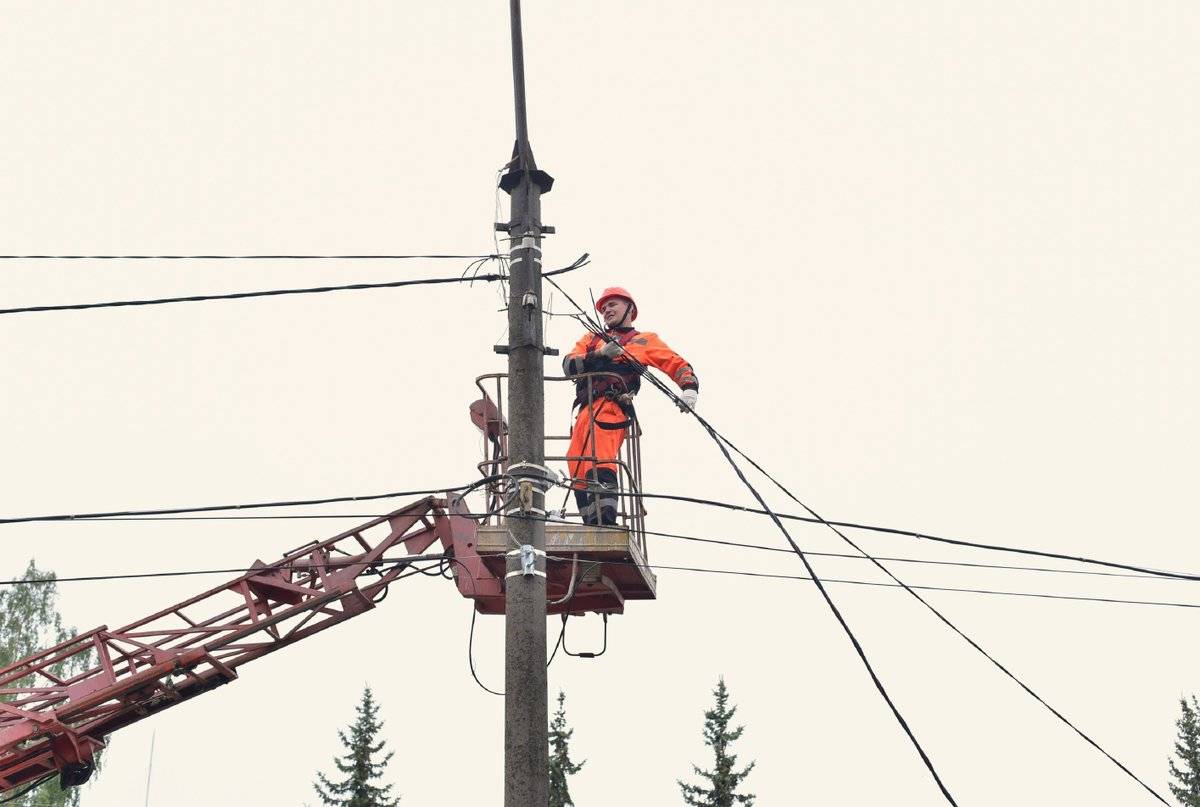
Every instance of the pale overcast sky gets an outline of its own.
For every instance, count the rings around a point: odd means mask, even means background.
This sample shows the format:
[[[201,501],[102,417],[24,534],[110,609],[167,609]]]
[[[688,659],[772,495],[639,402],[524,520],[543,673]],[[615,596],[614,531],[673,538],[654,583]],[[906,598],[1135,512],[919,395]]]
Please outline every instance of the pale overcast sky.
[[[1192,3],[525,2],[530,128],[538,163],[558,179],[544,203],[547,267],[591,252],[593,265],[563,279],[571,294],[621,284],[638,295],[640,319],[696,365],[704,415],[825,516],[1174,569],[1200,570],[1195,513],[1200,184],[1200,13]],[[495,175],[513,145],[507,3],[122,2],[4,2],[0,47],[0,253],[491,252]],[[466,415],[477,375],[504,367],[491,348],[505,329],[496,288],[481,285],[0,317],[5,456],[0,512],[15,515],[329,496],[460,484],[476,476],[478,438]],[[567,691],[576,757],[589,760],[571,791],[585,805],[680,803],[675,781],[710,759],[699,734],[713,684],[724,674],[747,730],[735,749],[758,764],[747,785],[763,805],[939,804],[941,798],[810,582],[662,571],[657,603],[633,603],[611,624],[604,658],[555,660],[550,687]],[[157,733],[150,805],[314,804],[313,773],[329,769],[364,682],[375,688],[396,756],[388,771],[407,805],[501,803],[502,701],[476,687],[467,670],[468,604],[444,581],[422,578],[398,584],[378,610],[242,669],[239,681],[116,734],[86,806],[141,804],[152,731]],[[1153,799],[898,590],[832,585],[831,590],[960,805],[1153,804]],[[1200,688],[1195,610],[930,591],[929,601],[1164,794],[1178,697]],[[324,521],[76,523],[3,526],[6,577],[33,557],[62,576],[243,565],[355,525],[353,519]],[[0,266],[0,307],[434,276],[461,271],[458,264],[7,262]],[[646,489],[751,503],[701,429],[649,389],[642,397]],[[1194,583],[894,564],[912,584],[1200,603]],[[62,614],[79,629],[120,625],[220,582],[194,578],[62,584]],[[767,519],[654,501],[647,520],[652,529],[783,546]],[[659,564],[802,574],[796,557],[656,539],[649,554]],[[881,555],[1005,564],[1022,559],[862,533],[862,545]],[[475,661],[485,683],[503,685],[502,621],[479,620]],[[818,571],[833,578],[880,579],[864,562],[816,558]],[[828,531],[797,525],[795,538],[816,551],[843,551]],[[547,339],[565,348],[580,334],[571,320],[554,319]],[[551,391],[550,430],[567,428],[567,396]],[[573,645],[600,640],[597,618],[572,625]]]

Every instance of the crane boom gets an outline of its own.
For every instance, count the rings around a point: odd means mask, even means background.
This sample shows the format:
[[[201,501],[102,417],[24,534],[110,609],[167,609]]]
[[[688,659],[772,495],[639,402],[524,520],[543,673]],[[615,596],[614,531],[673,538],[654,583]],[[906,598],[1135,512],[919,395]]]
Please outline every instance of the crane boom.
[[[101,626],[0,669],[0,792],[58,773],[63,786],[79,785],[91,775],[93,756],[111,732],[236,679],[242,665],[372,609],[389,584],[415,561],[440,559],[443,555],[423,555],[437,540],[451,551],[456,534],[474,533],[474,521],[448,513],[445,500],[428,497],[327,540],[305,544],[272,563],[256,561],[247,572],[230,581],[115,630]],[[75,674],[61,673],[69,661],[83,658],[87,669]]]

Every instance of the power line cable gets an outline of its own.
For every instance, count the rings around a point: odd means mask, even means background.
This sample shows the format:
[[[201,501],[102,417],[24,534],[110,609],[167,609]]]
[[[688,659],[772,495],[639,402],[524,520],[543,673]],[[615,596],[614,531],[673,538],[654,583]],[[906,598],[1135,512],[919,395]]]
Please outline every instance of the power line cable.
[[[270,567],[256,566],[258,567],[238,567],[129,573],[102,574],[77,576],[49,576],[41,578],[0,580],[0,586],[9,586],[51,584],[74,582],[92,582],[213,575],[218,574],[247,574],[265,571],[270,571]],[[371,563],[372,567],[382,568],[393,565],[407,565],[418,562],[437,560],[444,561],[448,558],[444,553],[439,553],[388,559]],[[332,559],[325,563],[308,565],[302,564],[292,564],[290,568],[301,571],[319,568],[326,569],[357,565],[364,561],[353,559]],[[426,573],[421,569],[414,567],[414,572],[439,576],[435,573]]]
[[[957,803],[942,780],[932,761],[892,699],[868,658],[863,647],[822,582],[805,553],[794,540],[783,523],[770,508],[763,497],[747,478],[713,428],[689,407],[682,405],[685,411],[689,411],[706,430],[743,484],[765,510],[802,562],[829,609],[843,630],[880,695],[888,706],[897,722],[905,733],[945,799],[948,803],[957,807]],[[627,353],[623,354],[633,365],[642,367],[643,376],[679,405],[679,399],[656,378],[646,372],[646,367]],[[609,341],[602,328],[587,320],[582,309],[555,282],[554,284],[581,313],[581,321],[586,323],[590,330]]]
[[[816,577],[804,554],[783,527],[779,518],[770,508],[741,472],[726,447],[731,448],[771,481],[790,498],[802,507],[814,519],[825,525],[863,556],[869,559],[896,583],[919,601],[941,621],[982,655],[1089,744],[1097,750],[1160,802],[1168,804],[1165,798],[1158,793],[1106,750],[1042,698],[973,639],[967,635],[909,586],[902,581],[877,559],[871,556],[834,525],[827,521],[768,473],[764,469],[711,426],[708,421],[693,410],[680,406],[692,414],[718,446],[744,483],[767,513],[781,530],[814,578],[813,582],[825,593],[821,583]],[[679,405],[680,399],[658,379],[650,375],[645,375],[654,386]],[[918,744],[918,749],[946,798],[953,804],[953,799],[943,785]],[[893,706],[894,713],[904,726],[903,719]],[[1118,566],[1133,571],[1149,571],[1141,569],[1132,569],[1127,566]],[[881,694],[891,703],[881,688]],[[827,602],[833,607],[832,603],[826,596]],[[641,364],[634,359],[634,365]],[[629,360],[634,358],[625,354]],[[916,740],[910,736],[916,746]]]
[[[1086,570],[1004,564],[993,564],[963,561],[953,561],[897,556],[884,556],[876,555],[877,560],[892,562],[1000,570],[1019,571],[1087,576],[1096,576],[1143,580],[1176,580],[1177,578],[1166,578],[1145,574],[1102,572]],[[644,534],[694,542],[772,552],[791,552],[786,548],[740,542],[727,540],[645,530]],[[812,556],[857,560],[870,560],[860,555],[846,553],[824,552],[806,549],[807,553]]]
[[[8,586],[87,582],[119,581],[224,574],[246,574],[261,571],[262,567],[229,567],[219,568],[120,573],[0,580],[0,587]],[[914,585],[912,589],[935,591],[1116,604],[1190,608],[1200,608],[1200,603],[1152,600],[1138,600],[1117,598],[948,586]],[[605,561],[619,565],[629,565],[649,569],[698,572],[746,577],[797,580],[811,580],[806,576],[717,568],[638,563],[634,561]],[[898,588],[900,584],[863,580],[822,577],[823,582],[862,586]],[[437,554],[393,559],[373,564],[380,567],[398,563],[406,564],[429,560],[450,561],[445,555]],[[422,568],[414,567],[414,572],[430,576],[440,576],[437,567]],[[327,569],[361,562],[352,560],[335,561],[322,565]],[[555,561],[571,561],[571,558],[550,556]],[[301,571],[306,567],[297,566]],[[811,555],[822,554],[807,552]]]
[[[434,495],[447,492],[466,493],[482,485],[500,478],[499,476],[489,476],[466,485],[420,490],[402,491],[365,495],[331,497],[314,499],[208,505],[202,506],[101,512],[0,518],[0,525],[6,524],[104,519],[115,519],[128,516],[147,516],[231,510],[259,509],[277,507],[322,505],[326,504],[377,500],[410,496]]]
[[[174,255],[151,255],[147,254],[135,255],[64,255],[33,254],[29,255],[0,255],[0,260],[17,261],[38,261],[61,260],[67,261],[90,260],[301,260],[364,260],[457,259],[491,260],[503,257],[497,254],[476,255],[442,254],[255,254],[232,255],[210,254]]]
[[[0,524],[67,521],[77,523],[111,521],[294,520],[382,517],[385,513],[307,514],[277,514],[261,515],[157,517],[189,513],[284,506],[306,506],[458,491],[466,488],[442,488],[437,490],[409,491],[384,494],[248,504],[220,505],[164,509],[0,518]],[[934,535],[917,531],[853,522],[828,520],[824,523],[832,526],[915,538],[957,546],[1041,557],[1123,570],[1133,574],[1122,574],[1011,565],[925,560],[897,557],[883,557],[879,559],[900,562],[971,566],[987,568],[1138,578],[1150,577],[1193,582],[1200,580],[1197,575],[1086,557],[1018,547],[989,544]],[[630,492],[626,496],[684,502],[758,515],[768,515],[766,510],[722,501],[676,494]],[[649,535],[781,552],[792,551],[781,547],[771,547],[646,530]],[[785,513],[777,513],[779,518],[821,525],[820,519]],[[838,553],[823,553],[806,550],[811,555],[838,557]],[[472,484],[470,488],[501,477],[491,477]]]
[[[1191,582],[1180,578],[1146,574],[1094,571],[1086,569],[1066,569],[1050,567],[1001,564],[876,555],[879,560],[914,564],[1059,574],[1082,576],[1096,576],[1150,581]],[[267,520],[313,520],[379,518],[388,513],[370,513],[233,515],[225,516],[143,516],[104,518],[73,518],[69,523],[140,522],[177,522]],[[716,538],[649,530],[642,530],[645,535],[723,546],[779,553],[792,553],[789,548],[748,543]],[[805,549],[810,556],[857,560],[869,560],[858,554],[827,552]],[[483,513],[460,513],[469,517],[483,517]],[[565,522],[544,518],[550,524]],[[535,518],[531,516],[510,515],[510,517]],[[598,529],[606,529],[601,525],[593,525]]]
[[[877,559],[873,558],[837,528],[827,524],[836,534],[857,551],[872,561],[874,565],[923,605],[944,624],[959,636],[1028,694],[1043,706],[1087,743],[1099,752],[1162,804],[1169,804],[1167,800],[1053,706],[1045,700],[977,642],[960,629],[916,591],[902,581]],[[821,518],[818,514],[760,466],[747,456],[723,435],[721,440],[749,462],[757,470],[765,476],[790,498],[816,518]]]
[[[778,517],[782,519],[823,525],[833,528],[845,528],[914,538],[943,544],[1047,558],[1100,566],[1148,575],[1190,581],[1200,581],[1200,575],[1152,568],[1082,556],[1026,548],[992,544],[934,535],[917,531],[852,522],[828,520],[778,512]],[[676,501],[759,515],[770,515],[769,511],[728,502],[674,494],[661,494],[632,492],[626,495],[643,498]]]
[[[105,308],[146,306],[178,303],[229,300],[364,290],[397,288],[410,286],[472,283],[476,281],[492,282],[504,279],[504,274],[493,273],[484,275],[426,278],[374,283],[363,283],[297,288],[275,289],[205,295],[198,295],[74,304],[48,305],[0,309],[0,315],[84,310]],[[579,269],[588,263],[586,253],[570,265],[546,274],[561,274]]]
[[[981,588],[917,585],[910,585],[913,590],[937,591],[983,595],[1004,596],[1113,604],[1200,609],[1200,603],[1151,600],[1138,600],[1078,595],[1063,595],[1038,592],[1024,592]],[[755,578],[808,581],[812,580],[811,576],[717,568],[671,565],[614,560],[606,560],[605,564],[622,565],[655,570],[680,571]],[[905,588],[900,583],[825,577],[820,579],[825,583],[830,583],[885,588]],[[558,562],[572,562],[572,558],[564,556],[548,556],[548,559]]]

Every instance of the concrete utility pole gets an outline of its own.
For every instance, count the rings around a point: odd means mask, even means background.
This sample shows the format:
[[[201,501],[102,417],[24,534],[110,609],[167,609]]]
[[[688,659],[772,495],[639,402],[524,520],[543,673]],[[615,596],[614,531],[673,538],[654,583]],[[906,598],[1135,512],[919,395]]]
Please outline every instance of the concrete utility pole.
[[[511,196],[511,221],[496,227],[506,229],[510,237],[510,290],[508,304],[508,366],[509,470],[516,486],[505,513],[525,513],[525,517],[505,518],[515,546],[510,547],[506,565],[505,725],[505,807],[544,807],[548,802],[548,720],[546,650],[546,590],[545,525],[536,515],[544,512],[544,407],[542,287],[540,196],[551,189],[553,178],[537,169],[529,143],[526,110],[520,0],[510,0],[516,139],[512,161],[500,185]]]

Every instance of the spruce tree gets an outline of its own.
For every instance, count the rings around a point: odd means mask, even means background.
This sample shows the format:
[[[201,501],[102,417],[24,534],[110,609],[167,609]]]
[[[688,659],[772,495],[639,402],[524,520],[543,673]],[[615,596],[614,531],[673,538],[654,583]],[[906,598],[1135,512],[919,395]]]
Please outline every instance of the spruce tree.
[[[568,729],[565,714],[565,694],[560,690],[558,697],[558,708],[549,727],[548,736],[550,746],[549,765],[549,807],[574,807],[574,803],[570,795],[567,777],[578,773],[586,762],[572,763],[569,753],[569,742],[573,734],[574,729]]]
[[[1175,753],[1179,761],[1179,766],[1174,759],[1169,760],[1170,773],[1174,781],[1169,784],[1171,791],[1183,807],[1200,807],[1200,704],[1193,694],[1190,705],[1186,698],[1180,697],[1181,716],[1176,722],[1178,733],[1175,745]]]
[[[685,803],[694,807],[733,807],[736,803],[752,807],[755,798],[754,794],[739,794],[736,790],[756,765],[753,761],[740,773],[735,770],[738,755],[729,753],[729,746],[741,737],[745,726],[730,729],[730,724],[738,707],[729,705],[725,682],[721,676],[714,692],[715,708],[705,711],[704,742],[714,750],[714,768],[710,771],[693,766],[694,773],[707,781],[708,787],[688,784],[678,781]]]
[[[392,784],[380,787],[371,783],[380,778],[393,753],[389,752],[381,758],[377,759],[385,744],[384,740],[375,741],[384,724],[378,718],[378,709],[369,686],[365,686],[361,700],[356,709],[358,718],[349,728],[349,736],[342,730],[337,731],[339,738],[348,751],[344,756],[334,759],[334,765],[346,778],[333,783],[322,773],[318,772],[314,788],[323,803],[329,807],[395,807],[400,801],[399,797],[391,798]]]

